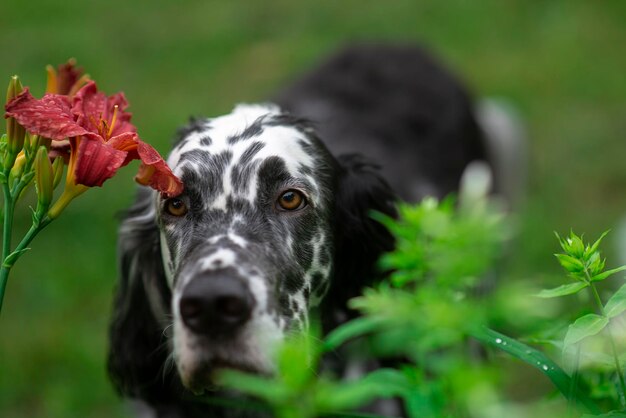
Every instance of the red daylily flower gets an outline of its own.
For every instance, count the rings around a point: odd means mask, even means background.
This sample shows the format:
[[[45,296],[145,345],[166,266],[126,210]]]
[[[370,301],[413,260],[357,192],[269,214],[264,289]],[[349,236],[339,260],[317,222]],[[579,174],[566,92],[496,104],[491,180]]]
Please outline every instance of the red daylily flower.
[[[68,138],[71,149],[68,171],[68,185],[100,186],[115,174],[118,169],[133,160],[140,159],[142,163],[136,179],[140,184],[148,185],[170,197],[182,193],[183,187],[182,182],[175,176],[157,151],[138,137],[135,126],[130,123],[131,114],[124,111],[128,104],[123,94],[119,93],[108,97],[103,93],[98,91],[95,83],[91,80],[77,92],[71,99],[66,96],[57,94],[47,94],[41,99],[35,99],[26,89],[19,95],[5,106],[5,117],[13,117],[31,133],[58,141]],[[55,150],[54,141],[52,151],[62,155],[65,149],[58,143]]]

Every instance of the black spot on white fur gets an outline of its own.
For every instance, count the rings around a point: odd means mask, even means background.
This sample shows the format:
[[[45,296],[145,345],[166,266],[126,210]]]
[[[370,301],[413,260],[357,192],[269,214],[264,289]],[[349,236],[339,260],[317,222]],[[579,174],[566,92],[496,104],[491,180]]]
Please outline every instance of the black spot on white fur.
[[[234,135],[228,138],[228,143],[231,145],[241,141],[243,141],[259,136],[263,132],[263,128],[265,116],[261,116],[251,124],[244,129],[243,132],[237,135]]]
[[[180,158],[181,163],[187,162],[190,163],[189,168],[185,170],[182,175],[182,180],[188,190],[185,192],[193,198],[191,204],[196,207],[216,193],[223,191],[222,177],[224,172],[232,157],[232,153],[228,151],[213,155],[201,150],[187,151]],[[210,196],[206,195],[205,191],[210,191]]]
[[[191,134],[201,132],[208,132],[207,126],[208,127],[209,120],[205,118],[199,118],[191,117],[187,125],[178,129],[176,137],[174,143],[174,148],[177,148],[183,145],[183,139],[188,138]]]

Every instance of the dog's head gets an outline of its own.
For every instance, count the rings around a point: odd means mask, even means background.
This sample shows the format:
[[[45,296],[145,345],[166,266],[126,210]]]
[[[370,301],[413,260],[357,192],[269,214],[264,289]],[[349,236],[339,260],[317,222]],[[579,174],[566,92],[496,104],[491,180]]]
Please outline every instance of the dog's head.
[[[229,367],[269,374],[273,369],[272,349],[287,333],[307,328],[310,309],[322,303],[327,324],[339,319],[348,297],[354,296],[372,275],[373,263],[380,252],[391,247],[391,236],[368,215],[371,209],[393,214],[393,195],[373,167],[355,156],[332,157],[309,124],[283,113],[276,106],[239,106],[229,115],[209,120],[196,120],[183,130],[168,160],[174,172],[183,180],[185,191],[179,197],[167,199],[147,190],[141,190],[137,201],[122,225],[120,236],[121,281],[117,293],[111,335],[110,370],[120,389],[130,395],[146,397],[158,387],[161,392],[168,377],[167,358],[172,359],[184,387],[197,391],[209,386],[211,373],[216,368]]]

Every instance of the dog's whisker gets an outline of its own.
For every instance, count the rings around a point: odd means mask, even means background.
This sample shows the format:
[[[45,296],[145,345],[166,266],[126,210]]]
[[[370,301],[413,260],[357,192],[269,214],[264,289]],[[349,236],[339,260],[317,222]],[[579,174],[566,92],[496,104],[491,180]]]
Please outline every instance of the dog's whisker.
[[[174,370],[175,366],[175,360],[174,355],[173,353],[169,353],[164,362],[161,371],[162,378],[162,382],[165,383],[170,373]]]
[[[172,338],[173,336],[173,331],[174,323],[172,322],[163,329],[162,336],[168,338]]]

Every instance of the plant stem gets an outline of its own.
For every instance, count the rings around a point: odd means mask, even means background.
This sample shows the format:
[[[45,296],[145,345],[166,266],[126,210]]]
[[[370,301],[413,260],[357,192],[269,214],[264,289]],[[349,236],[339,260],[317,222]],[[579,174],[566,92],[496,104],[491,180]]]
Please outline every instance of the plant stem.
[[[3,236],[2,245],[2,260],[4,261],[10,253],[10,252],[13,218],[15,204],[12,198],[11,192],[8,183],[4,182],[2,186],[5,204],[4,209]],[[1,312],[4,295],[8,278],[9,270],[3,266],[0,269],[0,312]],[[5,175],[5,179],[8,178],[8,171]]]
[[[4,212],[2,242],[2,264],[0,267],[0,313],[2,309],[3,301],[9,274],[12,267],[15,262],[20,256],[19,252],[23,251],[37,234],[40,231],[51,221],[48,217],[33,225],[13,252],[11,251],[12,231],[15,207],[20,195],[24,189],[30,182],[30,180],[26,181],[22,178],[11,190],[8,181],[10,170],[5,170],[4,175],[5,180],[2,184],[2,188],[4,197]],[[7,258],[16,251],[19,254],[11,260],[10,264],[7,264]]]
[[[614,340],[609,324],[606,328],[606,330],[611,347],[616,369],[619,378],[620,386],[622,393],[620,397],[620,400],[623,407],[626,406],[626,385],[623,372],[622,370]],[[589,279],[589,284],[599,309],[601,315],[606,317],[603,304],[595,286],[593,282]],[[586,277],[589,277],[588,272]]]
[[[619,378],[622,394],[620,401],[621,401],[622,407],[626,407],[626,386],[624,376],[617,351],[614,339],[611,332],[610,326],[606,328],[608,334],[613,356],[614,357],[615,365]]]
[[[21,241],[12,253],[4,257],[2,265],[0,268],[0,312],[1,312],[4,295],[9,273],[14,264],[38,233],[46,227],[53,219],[46,217],[37,224],[33,224]],[[7,263],[7,257],[12,254],[18,254],[11,261],[10,263]],[[8,248],[8,246],[3,248],[3,254],[4,252],[4,248]]]
[[[594,298],[598,307],[599,311],[602,316],[605,316],[604,307],[601,299],[593,282],[589,281],[590,287],[594,296]]]
[[[581,348],[580,343],[577,347],[575,363],[572,376],[570,394],[568,398],[568,407],[567,405],[568,411],[567,416],[572,417],[576,415],[573,406],[575,406],[573,401],[574,396],[578,389],[578,384],[580,373],[579,366],[580,368],[580,358]]]
[[[0,268],[0,311],[1,313],[2,306],[6,285],[8,278],[8,276],[10,269],[2,268]]]
[[[3,241],[2,258],[3,260],[10,254],[11,236],[13,219],[14,205],[10,189],[7,183],[2,183],[5,205],[5,210],[3,228]]]

